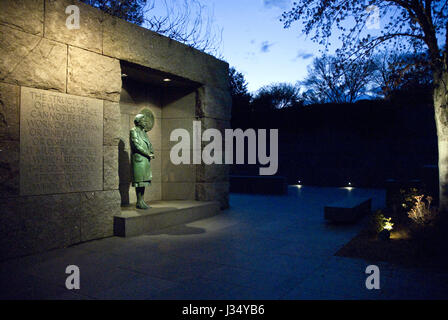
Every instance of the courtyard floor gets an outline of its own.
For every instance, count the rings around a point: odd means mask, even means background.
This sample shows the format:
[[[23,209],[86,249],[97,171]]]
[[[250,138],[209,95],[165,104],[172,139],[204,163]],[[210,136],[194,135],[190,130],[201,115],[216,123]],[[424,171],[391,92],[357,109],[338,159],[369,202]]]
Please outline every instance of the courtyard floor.
[[[349,226],[327,224],[323,218],[323,207],[329,203],[355,196],[372,196],[374,209],[383,206],[385,194],[382,190],[304,187],[300,188],[290,186],[288,196],[270,196],[231,194],[230,199],[231,208],[214,217],[163,230],[157,233],[130,238],[113,237],[89,242],[44,253],[6,261],[0,264],[0,299],[237,299],[448,299],[448,273],[436,270],[408,269],[382,262],[338,257],[333,254],[358,233],[363,223]],[[65,288],[66,275],[65,270],[68,265],[77,265],[80,269],[80,290],[69,290]],[[376,264],[380,270],[380,290],[366,290],[366,266]]]

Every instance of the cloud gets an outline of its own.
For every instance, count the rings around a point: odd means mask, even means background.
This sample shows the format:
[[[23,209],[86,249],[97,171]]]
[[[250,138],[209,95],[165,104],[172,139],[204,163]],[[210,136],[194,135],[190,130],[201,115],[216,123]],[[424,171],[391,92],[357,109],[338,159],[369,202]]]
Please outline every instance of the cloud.
[[[263,41],[265,42],[262,42],[260,50],[264,53],[269,52],[270,48],[273,44],[274,43],[270,43],[267,41]]]
[[[296,58],[293,60],[301,59],[306,60],[311,58],[315,55],[311,53],[310,53],[300,50],[297,54]]]
[[[245,52],[244,59],[247,60],[252,60],[256,58],[256,56],[255,52],[251,51],[247,52]]]
[[[291,0],[263,0],[263,4],[265,7],[270,9],[271,8],[276,7],[284,10],[289,9],[291,2]]]

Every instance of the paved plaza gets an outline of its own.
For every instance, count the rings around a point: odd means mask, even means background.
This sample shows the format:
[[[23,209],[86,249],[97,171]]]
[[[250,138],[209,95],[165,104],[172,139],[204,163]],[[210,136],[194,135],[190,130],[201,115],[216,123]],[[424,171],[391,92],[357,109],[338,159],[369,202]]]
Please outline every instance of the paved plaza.
[[[84,243],[67,248],[6,261],[0,264],[1,299],[244,299],[448,299],[448,273],[437,270],[408,269],[380,262],[334,256],[335,252],[357,234],[363,223],[348,226],[327,224],[323,218],[323,207],[333,202],[359,196],[372,196],[374,209],[384,206],[384,190],[304,187],[290,186],[288,196],[271,196],[231,194],[229,209],[214,217],[132,238],[113,237]],[[381,290],[367,290],[365,286],[365,268],[371,264],[376,264],[380,268]],[[65,270],[68,265],[77,265],[80,269],[80,290],[69,290],[65,288],[66,275]]]

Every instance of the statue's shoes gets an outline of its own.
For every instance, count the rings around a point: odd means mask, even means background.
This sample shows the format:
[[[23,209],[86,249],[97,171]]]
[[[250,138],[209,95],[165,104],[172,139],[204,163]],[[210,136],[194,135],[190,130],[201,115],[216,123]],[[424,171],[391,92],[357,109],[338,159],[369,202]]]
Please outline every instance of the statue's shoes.
[[[149,208],[149,206],[144,202],[140,203],[137,203],[136,206],[138,209],[142,209],[144,210]]]

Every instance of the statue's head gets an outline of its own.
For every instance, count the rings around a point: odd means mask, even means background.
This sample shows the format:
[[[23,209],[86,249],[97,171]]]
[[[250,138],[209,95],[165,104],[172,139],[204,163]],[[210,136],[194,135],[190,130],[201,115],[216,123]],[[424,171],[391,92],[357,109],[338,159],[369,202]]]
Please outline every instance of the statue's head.
[[[146,122],[145,116],[142,114],[137,114],[134,120],[134,123],[136,126],[141,128],[144,129],[147,127]]]
[[[147,108],[143,108],[137,116],[135,117],[134,122],[135,125],[145,130],[146,131],[151,131],[154,125],[154,120],[155,122],[154,116],[151,110]]]

